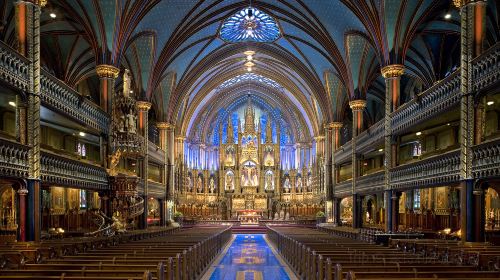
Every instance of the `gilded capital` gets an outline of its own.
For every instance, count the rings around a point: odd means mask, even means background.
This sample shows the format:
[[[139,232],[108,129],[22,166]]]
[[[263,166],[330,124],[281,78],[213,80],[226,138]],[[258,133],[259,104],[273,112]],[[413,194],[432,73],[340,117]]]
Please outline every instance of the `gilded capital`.
[[[461,8],[466,5],[470,3],[475,2],[474,0],[453,0],[453,5],[458,8]],[[478,0],[477,2],[479,2]]]
[[[404,73],[405,68],[404,65],[398,64],[391,64],[393,65],[388,65],[382,68],[381,69],[382,76],[385,78],[394,78],[402,76]]]
[[[96,66],[96,71],[97,75],[101,78],[111,78],[115,79],[117,78],[120,71],[119,68],[116,67],[111,65],[102,64]]]
[[[314,137],[314,138],[316,141],[317,142],[321,141],[325,139],[325,136],[321,135],[317,136]]]
[[[342,122],[331,122],[330,124],[329,122],[329,127],[333,129],[338,129],[342,128],[343,124]]]
[[[354,111],[363,111],[366,106],[366,100],[358,99],[360,100],[353,100],[349,102],[349,104],[350,108]]]
[[[30,0],[32,1],[28,1],[43,8],[44,7],[45,7],[48,1],[49,0]]]
[[[156,125],[158,129],[162,130],[166,129],[170,129],[174,128],[174,125],[170,123],[166,122],[157,122]]]
[[[137,109],[140,111],[148,111],[150,109],[152,104],[150,102],[144,101],[137,101],[136,104]]]

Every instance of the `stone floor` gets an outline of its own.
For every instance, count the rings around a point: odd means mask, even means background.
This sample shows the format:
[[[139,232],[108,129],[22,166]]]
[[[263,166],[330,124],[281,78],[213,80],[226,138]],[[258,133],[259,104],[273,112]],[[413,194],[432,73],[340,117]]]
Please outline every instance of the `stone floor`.
[[[234,240],[226,252],[223,252],[223,257],[216,261],[213,266],[208,272],[209,278],[204,276],[204,279],[218,280],[221,279],[254,280],[295,279],[290,270],[282,261],[280,261],[266,241],[263,234],[236,234]]]

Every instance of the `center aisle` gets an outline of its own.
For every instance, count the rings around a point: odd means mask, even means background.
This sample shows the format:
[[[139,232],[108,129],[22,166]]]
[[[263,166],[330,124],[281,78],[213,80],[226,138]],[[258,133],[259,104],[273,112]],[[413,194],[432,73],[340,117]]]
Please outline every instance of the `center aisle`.
[[[250,279],[254,280],[289,279],[296,279],[286,264],[279,260],[265,239],[263,234],[236,234],[234,240],[221,260],[210,269],[203,279],[217,280],[221,279],[232,279],[241,280]]]

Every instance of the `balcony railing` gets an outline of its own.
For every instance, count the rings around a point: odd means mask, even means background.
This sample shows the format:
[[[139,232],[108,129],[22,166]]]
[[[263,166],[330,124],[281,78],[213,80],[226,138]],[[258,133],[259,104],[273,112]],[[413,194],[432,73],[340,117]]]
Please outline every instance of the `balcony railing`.
[[[16,142],[0,138],[0,175],[3,176],[11,177],[28,178],[28,158],[29,148]]]
[[[491,141],[485,142],[473,147],[473,173],[475,178],[483,178],[496,176],[500,176],[500,139],[496,139]]]
[[[391,187],[394,189],[399,189],[437,185],[443,185],[459,181],[459,170],[460,160],[459,149],[431,157],[415,162],[399,166],[392,169],[390,173],[391,181]]]
[[[358,193],[367,192],[382,191],[384,188],[384,181],[385,173],[383,170],[377,172],[359,177],[356,180],[356,190]]]
[[[412,100],[403,105],[394,112],[392,116],[392,125],[393,133],[401,133],[414,126],[420,123],[430,119],[443,112],[457,105],[460,99],[460,73],[458,69],[455,72],[443,80],[437,83],[422,93]]]
[[[149,141],[148,146],[148,150],[149,160],[157,163],[164,164],[165,160],[165,152],[159,147],[155,144],[153,142]]]
[[[337,197],[347,196],[351,194],[352,194],[352,180],[348,180],[338,183],[336,183],[334,187],[334,195]]]
[[[341,147],[335,152],[334,163],[336,164],[340,164],[346,162],[350,160],[352,155],[352,140],[350,140]]]
[[[109,189],[107,172],[104,168],[59,155],[46,151],[41,151],[41,165],[42,181],[46,183],[72,187],[100,190],[105,190]]]
[[[69,87],[63,82],[59,80],[43,69],[41,77],[41,81],[42,101],[52,107],[80,121],[97,130],[107,133],[108,131],[109,116],[98,106],[85,98],[76,91]]]
[[[109,116],[91,101],[86,99],[76,91],[65,84],[46,71],[42,69],[41,74],[41,97],[43,105],[47,105],[58,110],[75,119],[97,130],[107,133],[108,129]],[[28,91],[29,83],[29,60],[4,43],[0,41],[0,79],[13,87],[24,91]]]
[[[356,151],[361,154],[369,152],[375,149],[379,145],[383,144],[384,134],[384,120],[382,119],[360,134],[356,139]]]
[[[21,89],[23,91],[28,91],[29,83],[29,60],[19,54],[13,49],[2,41],[0,41],[0,79],[15,88]]]
[[[153,197],[160,198],[164,198],[166,194],[166,185],[161,183],[149,180],[148,181],[148,195]]]
[[[478,92],[483,89],[490,87],[500,80],[500,43],[498,43],[492,47],[478,57],[473,60],[472,63],[473,66],[472,73],[473,78],[472,79],[473,83],[472,84],[474,92]]]

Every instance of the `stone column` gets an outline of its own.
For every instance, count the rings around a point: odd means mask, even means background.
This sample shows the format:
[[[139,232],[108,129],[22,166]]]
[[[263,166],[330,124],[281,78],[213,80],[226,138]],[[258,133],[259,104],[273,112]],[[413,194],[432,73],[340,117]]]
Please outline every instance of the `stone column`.
[[[474,198],[474,193],[481,190],[474,190],[474,181],[472,171],[472,164],[473,158],[472,147],[474,144],[475,118],[473,93],[472,90],[472,60],[482,52],[482,46],[484,38],[484,31],[486,2],[478,0],[454,0],[454,5],[460,9],[461,23],[461,50],[460,89],[461,93],[460,110],[460,166],[461,220],[461,226],[462,240],[472,242],[484,240],[484,230],[482,233],[474,230],[476,228],[484,228],[484,219],[474,219],[477,199]]]
[[[101,151],[102,161],[105,168],[109,167],[108,155],[112,150],[110,145],[112,141],[111,136],[112,125],[111,119],[113,118],[112,105],[114,90],[115,80],[118,76],[120,70],[116,67],[111,65],[102,64],[96,66],[96,72],[99,78],[100,82],[100,105],[103,110],[110,115],[110,121],[108,125],[109,136],[101,141]]]
[[[169,206],[167,209],[167,220],[173,220],[173,214],[175,210],[175,202],[174,204],[175,196],[175,182],[174,178],[175,170],[174,171],[175,165],[175,157],[174,153],[175,151],[174,147],[175,143],[175,139],[174,135],[175,129],[175,125],[171,124],[167,127],[167,164],[168,170],[167,199],[167,203]],[[193,177],[193,185],[195,181]]]
[[[158,129],[159,133],[159,141],[160,147],[164,152],[164,165],[162,171],[162,182],[165,186],[165,195],[163,200],[162,198],[162,203],[166,203],[165,202],[167,198],[167,190],[166,185],[167,187],[168,173],[167,175],[168,170],[168,166],[167,141],[167,128],[169,127],[169,123],[165,122],[157,122],[156,125]],[[159,208],[162,210],[161,213],[160,225],[163,226],[167,223],[165,219],[166,215],[165,210],[167,209],[163,206]]]
[[[21,219],[24,218],[26,222],[24,234],[26,241],[39,241],[41,230],[41,194],[40,189],[41,185],[40,146],[41,141],[40,118],[40,111],[41,103],[40,96],[41,92],[40,75],[40,20],[41,8],[46,5],[46,1],[36,0],[38,1],[17,1],[15,4],[16,14],[16,28],[18,47],[19,52],[28,58],[29,62],[29,74],[28,105],[26,109],[26,117],[27,121],[26,132],[27,137],[23,140],[24,136],[20,135],[20,142],[24,141],[30,148],[28,158],[29,165],[28,168],[27,193],[23,191],[28,196],[27,203],[20,212],[25,211],[24,217],[20,216]]]
[[[394,64],[383,67],[381,70],[382,75],[385,79],[386,86],[385,99],[384,138],[384,170],[385,174],[384,179],[384,188],[389,194],[391,189],[390,182],[390,169],[396,166],[396,156],[394,151],[398,150],[393,145],[392,141],[393,137],[391,124],[392,120],[391,113],[396,110],[399,104],[400,90],[400,78],[404,72],[404,66],[399,64]],[[392,217],[393,213],[390,211],[395,211],[396,207],[393,207],[392,202],[387,199],[386,212],[385,224],[386,231],[395,231]],[[389,197],[393,197],[391,193]]]
[[[331,189],[327,192],[329,196],[328,199],[332,201],[332,218],[334,223],[338,224],[340,220],[338,219],[339,215],[337,212],[338,205],[335,204],[339,202],[335,197],[335,187],[338,179],[337,176],[337,166],[335,163],[335,151],[339,148],[340,144],[340,130],[343,125],[341,122],[333,122],[328,125],[331,130],[331,144],[330,142],[331,150],[331,163],[330,170],[331,176],[330,174]]]
[[[362,217],[361,200],[357,193],[356,188],[356,181],[359,174],[359,167],[358,156],[356,152],[356,139],[362,130],[363,124],[363,112],[366,105],[366,100],[354,100],[349,102],[350,107],[352,110],[353,117],[352,140],[352,179],[353,213],[352,217],[354,222],[352,224],[353,228],[358,228],[362,226]]]
[[[23,242],[26,241],[26,197],[28,193],[28,191],[25,187],[21,187],[17,192],[19,196],[19,241]]]
[[[115,81],[120,71],[118,68],[112,65],[102,64],[96,66],[96,72],[99,78],[100,82],[100,105],[103,110],[109,114],[112,114],[112,110],[113,106],[112,105],[114,90]]]
[[[142,161],[142,168],[143,188],[144,208],[144,212],[140,222],[140,228],[145,229],[148,227],[147,220],[149,210],[148,207],[149,192],[148,187],[148,172],[149,162],[148,147],[149,143],[148,136],[148,129],[149,125],[148,120],[148,112],[151,107],[151,103],[146,101],[137,101],[136,105],[138,113],[138,133],[142,134],[144,141],[144,153]]]
[[[330,123],[325,125],[324,130],[325,128],[324,149],[323,148],[324,156],[324,179],[323,184],[324,184],[322,188],[326,194],[326,198],[327,200],[333,197],[332,183],[332,156],[331,158],[332,152],[331,153],[332,148],[331,125]],[[325,211],[327,211],[325,203]],[[329,219],[334,217],[326,217]]]

